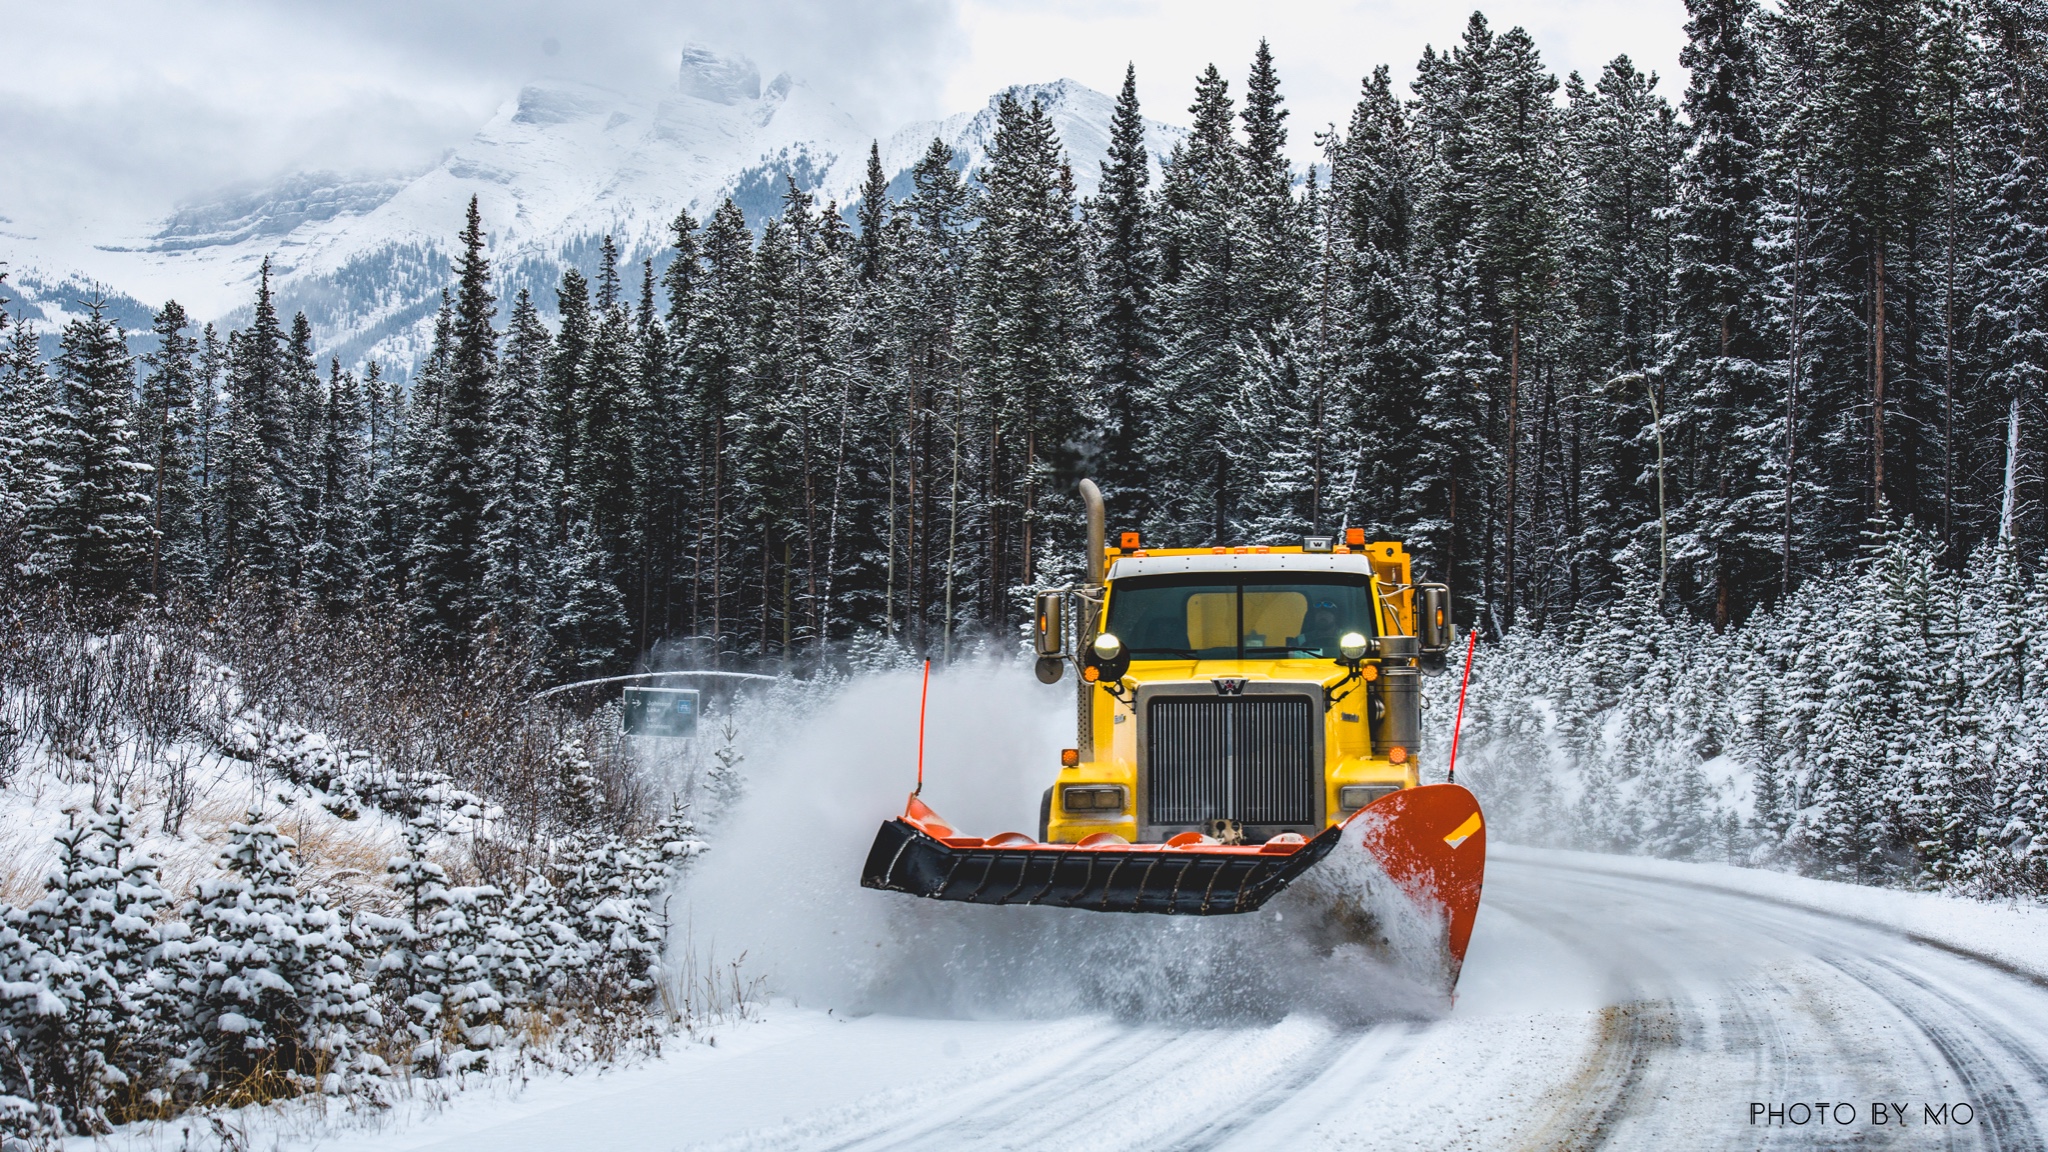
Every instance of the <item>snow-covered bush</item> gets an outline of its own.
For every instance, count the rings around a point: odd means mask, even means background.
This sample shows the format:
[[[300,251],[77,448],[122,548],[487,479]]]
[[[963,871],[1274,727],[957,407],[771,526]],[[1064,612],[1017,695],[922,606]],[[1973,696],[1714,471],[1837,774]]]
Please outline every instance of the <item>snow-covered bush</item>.
[[[206,1099],[257,1101],[314,1090],[341,1092],[382,1071],[377,1059],[360,1053],[355,1034],[379,1021],[366,984],[356,976],[356,954],[338,913],[301,889],[293,841],[254,811],[232,827],[220,875],[203,881],[185,913],[194,935],[185,950],[178,985],[191,1044],[189,1058]]]

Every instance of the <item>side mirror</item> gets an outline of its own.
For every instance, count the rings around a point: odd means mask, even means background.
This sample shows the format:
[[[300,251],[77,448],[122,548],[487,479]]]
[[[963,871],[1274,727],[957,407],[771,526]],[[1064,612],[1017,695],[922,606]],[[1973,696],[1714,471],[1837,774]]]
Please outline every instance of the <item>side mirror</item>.
[[[1059,658],[1063,655],[1064,641],[1063,615],[1064,594],[1056,590],[1037,593],[1034,602],[1034,652],[1040,659]]]
[[[1447,586],[1440,584],[1420,584],[1415,587],[1418,616],[1417,631],[1421,651],[1425,656],[1447,653],[1455,644],[1455,632],[1451,614],[1450,592]]]

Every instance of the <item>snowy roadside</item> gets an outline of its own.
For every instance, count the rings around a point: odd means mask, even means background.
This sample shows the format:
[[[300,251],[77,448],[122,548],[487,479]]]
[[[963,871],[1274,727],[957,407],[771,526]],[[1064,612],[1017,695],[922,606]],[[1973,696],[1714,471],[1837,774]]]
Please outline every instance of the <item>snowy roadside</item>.
[[[2048,982],[2048,906],[2010,901],[1988,902],[1937,893],[1886,889],[1719,863],[1699,863],[1494,843],[1488,849],[1489,860],[1636,877],[1736,893],[1847,919],[1901,934],[1912,940],[1989,959],[2037,982]]]
[[[914,1112],[916,1104],[968,1091],[1017,1070],[1018,1054],[1058,1043],[1097,1042],[1115,1030],[1103,1019],[1004,1022],[847,1016],[773,1000],[754,1018],[719,1027],[696,1042],[674,1036],[657,1056],[575,1072],[506,1070],[465,1076],[461,1083],[422,1081],[389,1109],[341,1111],[315,1097],[226,1112],[194,1112],[162,1124],[132,1124],[105,1138],[77,1137],[64,1144],[68,1152],[167,1152],[172,1149],[263,1149],[272,1152],[469,1152],[577,1148],[660,1149],[723,1143],[746,1148],[764,1133],[798,1140],[818,1125],[834,1126]],[[1034,1066],[1024,1071],[1042,1077],[1050,1069]]]

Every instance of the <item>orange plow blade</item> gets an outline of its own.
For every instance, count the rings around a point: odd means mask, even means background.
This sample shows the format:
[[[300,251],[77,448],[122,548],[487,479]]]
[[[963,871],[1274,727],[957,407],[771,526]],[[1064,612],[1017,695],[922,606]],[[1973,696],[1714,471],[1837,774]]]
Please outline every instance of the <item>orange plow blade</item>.
[[[1467,951],[1479,904],[1484,873],[1486,834],[1484,817],[1473,793],[1458,784],[1434,784],[1393,792],[1354,814],[1346,823],[1359,825],[1362,844],[1398,888],[1421,909],[1441,908],[1445,921],[1454,979]]]
[[[913,795],[903,816],[882,825],[863,868],[862,885],[940,900],[987,904],[1040,904],[1097,911],[1208,915],[1252,912],[1333,852],[1340,852],[1354,824],[1363,849],[1422,914],[1441,917],[1454,981],[1469,945],[1481,892],[1485,858],[1485,821],[1475,796],[1459,784],[1435,784],[1393,792],[1311,839],[1227,847],[1186,834],[1163,844],[1128,844],[1110,837],[1077,844],[1043,844],[1016,832],[986,838],[963,836]]]

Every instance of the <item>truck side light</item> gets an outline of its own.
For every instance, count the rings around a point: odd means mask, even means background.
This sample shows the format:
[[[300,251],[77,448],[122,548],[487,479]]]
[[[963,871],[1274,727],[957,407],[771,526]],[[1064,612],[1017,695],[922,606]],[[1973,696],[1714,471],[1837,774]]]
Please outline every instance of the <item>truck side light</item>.
[[[1068,812],[1119,811],[1125,809],[1124,789],[1120,786],[1082,785],[1063,787],[1061,793],[1062,807]]]
[[[1390,749],[1388,756],[1391,763],[1398,764],[1402,764],[1406,762],[1408,758],[1408,751],[1405,747],[1396,746]]]
[[[1076,767],[1080,762],[1078,748],[1061,749],[1060,760],[1062,767],[1069,768]]]
[[[1400,790],[1400,785],[1348,785],[1339,789],[1339,806],[1343,811],[1348,812],[1364,807],[1385,796]]]

